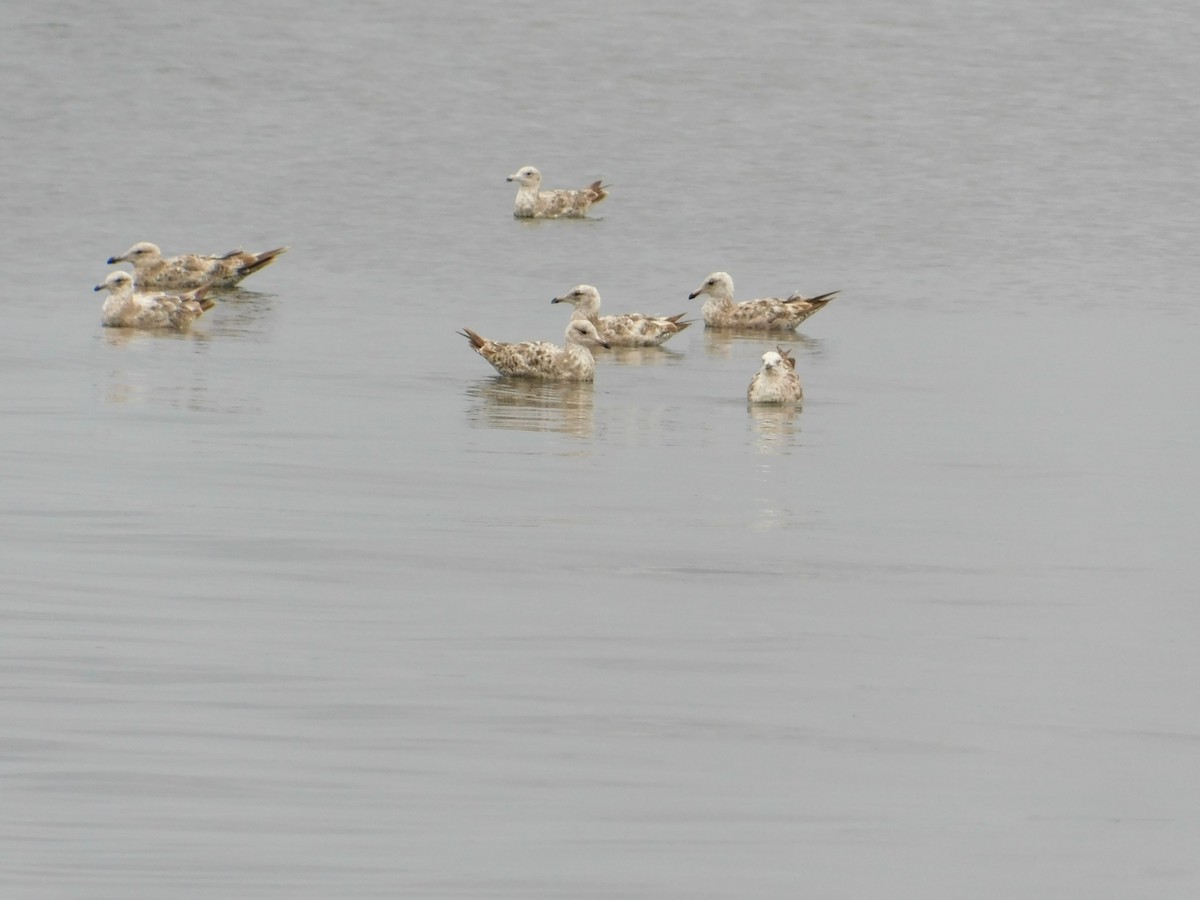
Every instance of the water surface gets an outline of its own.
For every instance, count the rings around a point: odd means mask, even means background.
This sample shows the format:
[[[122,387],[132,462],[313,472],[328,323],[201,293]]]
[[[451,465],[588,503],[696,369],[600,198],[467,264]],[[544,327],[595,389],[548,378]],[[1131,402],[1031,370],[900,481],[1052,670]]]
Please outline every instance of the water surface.
[[[832,897],[1195,896],[1197,702],[1195,334],[1196,10],[1167,0],[1148,5],[668,3],[620,14],[578,5],[235,4],[214,0],[187,12],[71,2],[6,4],[0,15],[7,288],[0,354],[3,740],[0,886],[19,897]],[[694,326],[659,351],[607,355],[593,386],[515,384],[498,379],[455,332],[464,325],[495,339],[560,339],[567,314],[548,300],[580,282],[598,286],[608,311],[699,312],[688,296],[713,269],[732,273],[740,296],[844,290],[791,340],[806,393],[802,411],[747,409],[743,392],[771,339],[720,336]],[[173,252],[292,247],[185,335],[120,334],[98,327],[103,260],[141,239]],[[515,222],[505,174],[534,163],[555,186],[611,181],[612,195],[587,222]]]

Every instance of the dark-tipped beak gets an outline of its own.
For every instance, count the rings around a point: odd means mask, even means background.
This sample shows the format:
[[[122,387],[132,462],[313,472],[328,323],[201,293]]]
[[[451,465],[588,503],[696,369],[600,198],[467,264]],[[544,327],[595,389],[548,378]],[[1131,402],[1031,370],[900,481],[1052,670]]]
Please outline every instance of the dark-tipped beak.
[[[554,304],[561,302],[561,298],[559,297],[553,297],[550,302]]]
[[[506,179],[507,182],[511,182],[514,180],[512,176],[508,176]]]
[[[605,347],[607,349],[611,349],[611,343],[607,341],[601,341],[601,346]]]
[[[104,289],[104,285],[102,284],[98,284],[93,287],[93,291],[100,291]]]
[[[688,296],[688,299],[693,299],[697,298],[700,294],[700,291],[693,291],[695,292],[691,292]]]
[[[112,265],[124,261],[124,260],[118,257],[114,256],[107,259],[107,264]]]

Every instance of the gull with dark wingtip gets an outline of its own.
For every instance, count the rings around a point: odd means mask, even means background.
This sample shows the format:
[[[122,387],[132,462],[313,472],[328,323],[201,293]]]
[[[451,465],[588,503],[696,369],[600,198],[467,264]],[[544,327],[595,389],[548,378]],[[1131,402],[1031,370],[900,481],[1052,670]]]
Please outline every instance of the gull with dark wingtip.
[[[701,309],[707,327],[714,328],[772,331],[792,331],[809,316],[823,308],[841,291],[834,291],[807,299],[797,291],[787,298],[768,298],[737,302],[733,301],[733,280],[727,273],[717,272],[708,276],[698,289],[689,294],[689,299],[695,299],[702,295],[709,297]]]
[[[591,206],[604,200],[608,195],[608,188],[599,179],[585,188],[577,190],[541,190],[542,175],[534,166],[525,166],[506,178],[510,182],[516,182],[519,187],[515,202],[514,218],[584,218]]]
[[[287,251],[288,247],[281,247],[259,253],[250,253],[239,250],[232,251],[222,256],[210,256],[191,254],[165,258],[156,244],[139,241],[121,255],[110,257],[107,262],[111,265],[126,261],[133,266],[133,276],[137,289],[188,290],[203,286],[215,288],[231,288],[248,276],[270,264],[279,256]]]
[[[133,277],[127,271],[116,271],[109,274],[103,282],[94,287],[94,291],[106,290],[109,294],[102,306],[101,321],[104,326],[152,330],[159,329],[183,330],[216,303],[204,295],[210,289],[206,286],[187,293],[176,295],[159,292],[135,292]]]
[[[602,337],[614,347],[646,347],[659,346],[671,337],[689,326],[691,322],[681,321],[683,313],[668,317],[657,317],[634,313],[600,316],[600,295],[595,287],[588,285],[580,285],[566,294],[552,299],[550,303],[571,303],[575,308],[571,318],[590,321],[596,326]]]
[[[800,403],[803,398],[802,385],[795,371],[795,361],[787,350],[779,346],[776,351],[768,351],[762,355],[762,364],[759,371],[753,377],[748,387],[747,396],[748,401],[754,403]]]
[[[590,321],[572,319],[565,330],[565,347],[542,341],[511,343],[492,341],[467,328],[460,333],[469,340],[473,348],[502,375],[565,381],[594,381],[595,361],[589,347],[594,346],[610,347],[609,343],[602,338]]]

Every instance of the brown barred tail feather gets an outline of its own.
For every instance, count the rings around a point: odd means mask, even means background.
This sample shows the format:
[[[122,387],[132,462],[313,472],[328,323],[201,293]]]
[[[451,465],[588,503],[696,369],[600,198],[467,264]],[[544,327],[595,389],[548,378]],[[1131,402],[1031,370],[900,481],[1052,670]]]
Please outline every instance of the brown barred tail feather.
[[[289,250],[288,246],[284,246],[253,255],[250,262],[241,269],[242,275],[249,275],[263,268],[273,262],[276,258]]]
[[[477,350],[481,349],[486,343],[486,339],[482,337],[468,328],[464,328],[462,332],[456,332],[469,340],[473,347]]]

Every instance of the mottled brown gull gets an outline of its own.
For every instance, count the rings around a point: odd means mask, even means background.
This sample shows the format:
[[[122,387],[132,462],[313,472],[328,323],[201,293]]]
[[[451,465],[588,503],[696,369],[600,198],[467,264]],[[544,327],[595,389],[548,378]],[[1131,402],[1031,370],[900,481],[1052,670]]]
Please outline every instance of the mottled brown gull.
[[[515,343],[506,343],[489,340],[466,328],[460,333],[469,340],[476,351],[502,375],[565,381],[594,381],[595,361],[589,347],[594,346],[609,346],[590,321],[572,319],[565,330],[565,347],[542,341]]]
[[[109,294],[102,306],[101,319],[103,325],[109,327],[147,329],[183,329],[215,305],[214,301],[205,297],[208,287],[202,287],[188,293],[176,295],[158,292],[135,292],[133,277],[126,270],[109,273],[104,282],[95,286],[94,291],[106,290]]]
[[[769,351],[763,354],[761,368],[753,377],[749,385],[747,393],[748,401],[755,403],[800,403],[803,397],[802,385],[795,371],[795,361],[787,350],[779,346],[776,351]]]
[[[506,178],[510,182],[517,182],[519,187],[515,202],[514,217],[521,218],[584,218],[591,206],[604,200],[608,195],[608,188],[599,179],[581,190],[541,190],[541,173],[534,166],[526,166]]]
[[[656,317],[635,313],[599,316],[600,296],[595,286],[579,285],[565,295],[553,298],[550,303],[571,303],[575,308],[571,318],[590,321],[596,326],[602,337],[614,347],[644,347],[659,346],[675,334],[689,326],[691,322],[682,322],[683,313],[668,317]]]
[[[807,299],[797,292],[786,298],[770,298],[750,300],[738,303],[733,300],[733,279],[725,272],[716,272],[707,277],[700,288],[688,295],[690,300],[706,294],[709,298],[702,307],[702,314],[707,326],[713,328],[777,331],[794,330],[802,321],[828,304],[841,291],[835,291]]]
[[[268,265],[289,248],[281,247],[259,253],[250,253],[239,250],[232,251],[222,256],[211,256],[190,254],[173,257],[163,257],[159,247],[150,242],[139,242],[130,247],[125,253],[108,259],[109,264],[128,262],[133,265],[135,284],[139,290],[188,290],[203,286],[215,288],[227,288],[235,286],[244,278]]]

